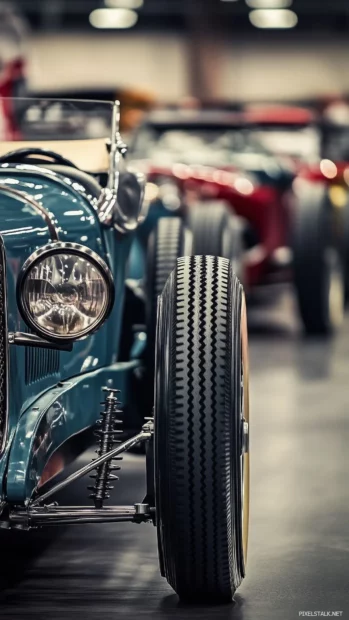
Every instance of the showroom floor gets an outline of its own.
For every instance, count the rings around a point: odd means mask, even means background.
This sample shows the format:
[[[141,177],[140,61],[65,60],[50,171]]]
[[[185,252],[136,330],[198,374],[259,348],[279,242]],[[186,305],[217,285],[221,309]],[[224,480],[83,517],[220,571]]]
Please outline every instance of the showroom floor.
[[[150,525],[88,525],[18,537],[2,533],[0,540],[0,618],[28,618],[57,620],[77,618],[110,620],[116,618],[215,618],[253,620],[276,620],[298,618],[300,611],[343,611],[343,618],[349,611],[349,319],[336,342],[306,342],[299,338],[291,309],[290,300],[286,293],[274,310],[254,308],[250,312],[252,430],[251,445],[252,471],[250,538],[248,574],[236,597],[235,604],[218,608],[183,607],[158,573],[155,529]],[[118,488],[118,504],[128,504],[141,500],[144,484],[143,457],[131,455],[125,459]],[[86,481],[82,480],[64,496],[68,503],[86,503]]]

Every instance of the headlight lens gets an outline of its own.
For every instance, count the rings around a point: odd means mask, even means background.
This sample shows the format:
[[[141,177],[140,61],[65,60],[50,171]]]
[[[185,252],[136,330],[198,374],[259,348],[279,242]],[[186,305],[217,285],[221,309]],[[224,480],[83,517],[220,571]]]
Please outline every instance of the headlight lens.
[[[105,319],[111,310],[114,294],[113,282],[109,269],[99,256],[87,248],[75,244],[57,243],[46,247],[33,254],[24,265],[18,285],[18,302],[23,317],[29,326],[43,336],[48,338],[69,339],[77,339],[97,329]]]

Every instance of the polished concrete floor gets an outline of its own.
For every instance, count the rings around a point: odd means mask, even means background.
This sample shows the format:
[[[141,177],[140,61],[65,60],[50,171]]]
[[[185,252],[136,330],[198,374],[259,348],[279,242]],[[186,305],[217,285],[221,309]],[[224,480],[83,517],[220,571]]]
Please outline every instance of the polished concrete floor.
[[[338,338],[331,342],[304,341],[299,335],[292,308],[292,300],[286,293],[274,308],[253,307],[250,313],[252,391],[251,396],[253,421],[251,441],[252,474],[250,543],[248,573],[232,605],[215,608],[182,606],[158,572],[155,530],[151,525],[89,525],[39,533],[15,535],[0,534],[0,618],[27,618],[59,620],[102,618],[106,619],[149,618],[275,620],[298,618],[301,611],[343,611],[343,618],[349,616],[349,319]],[[125,459],[118,489],[117,503],[126,504],[142,499],[144,485],[144,465],[142,456],[130,455]],[[69,503],[86,503],[86,481],[82,480],[62,498]]]

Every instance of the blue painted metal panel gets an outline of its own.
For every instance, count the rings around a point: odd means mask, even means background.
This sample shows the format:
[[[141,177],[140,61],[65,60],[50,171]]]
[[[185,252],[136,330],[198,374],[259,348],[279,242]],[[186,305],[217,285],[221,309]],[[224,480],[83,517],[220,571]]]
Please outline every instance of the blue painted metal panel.
[[[54,438],[49,452],[75,433],[93,424],[99,412],[100,389],[108,377],[115,379],[114,387],[121,388],[127,374],[124,365],[117,364],[123,309],[124,291],[127,263],[133,235],[123,235],[112,229],[102,228],[97,217],[95,201],[83,194],[83,188],[76,183],[66,182],[57,175],[48,175],[25,171],[0,168],[0,183],[29,195],[42,205],[50,212],[59,233],[60,240],[80,243],[97,252],[109,265],[113,273],[116,292],[114,308],[108,320],[98,332],[74,344],[73,352],[59,352],[59,370],[52,376],[44,376],[32,382],[27,381],[25,372],[26,356],[25,347],[10,347],[9,421],[8,444],[0,462],[0,479],[4,479],[7,463],[9,463],[7,491],[10,501],[21,501],[29,496],[35,482],[32,478],[39,475],[48,456],[34,450],[34,441],[38,441],[40,419],[46,420]],[[6,252],[7,268],[8,320],[10,331],[25,331],[26,327],[19,314],[15,294],[17,277],[23,264],[31,253],[51,240],[49,229],[45,221],[30,204],[0,190],[0,233],[3,237]],[[71,386],[63,388],[52,387],[59,381],[71,381]],[[61,405],[66,413],[61,415],[57,412]],[[51,392],[63,389],[59,397]],[[39,406],[38,410],[33,411],[33,406]]]

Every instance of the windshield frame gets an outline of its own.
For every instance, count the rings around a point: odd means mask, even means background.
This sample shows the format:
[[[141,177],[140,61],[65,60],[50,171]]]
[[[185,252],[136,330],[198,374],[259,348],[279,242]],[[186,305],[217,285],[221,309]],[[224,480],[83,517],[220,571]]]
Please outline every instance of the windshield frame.
[[[1,104],[3,107],[10,106],[16,101],[19,106],[21,102],[35,103],[35,101],[49,104],[59,103],[74,104],[77,108],[82,104],[87,104],[91,106],[110,106],[110,132],[109,136],[98,138],[89,137],[83,138],[73,139],[66,137],[62,139],[36,139],[24,136],[24,140],[13,139],[13,133],[10,139],[6,139],[6,131],[5,134],[5,139],[0,140],[0,145],[4,155],[12,150],[16,150],[20,148],[29,148],[34,145],[41,148],[55,151],[59,153],[65,151],[64,144],[68,144],[64,156],[70,160],[68,142],[73,147],[80,143],[88,153],[87,147],[90,141],[93,151],[96,141],[101,142],[105,141],[105,163],[100,170],[95,170],[83,165],[78,165],[78,167],[87,172],[96,173],[106,172],[108,175],[108,184],[112,185],[118,178],[118,166],[120,158],[119,148],[122,143],[119,130],[120,124],[120,103],[116,99],[115,101],[53,97],[16,97],[12,98],[1,98]],[[83,113],[83,106],[80,111]],[[50,144],[54,147],[50,149]],[[93,159],[93,155],[89,160]]]

